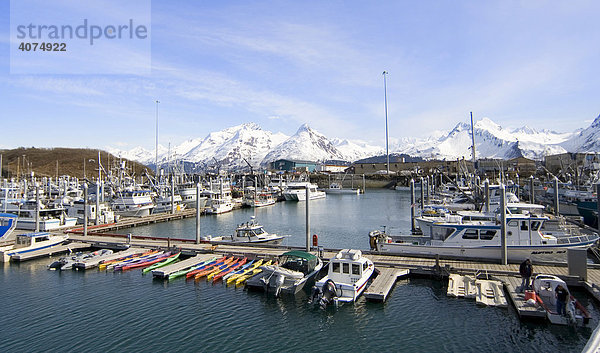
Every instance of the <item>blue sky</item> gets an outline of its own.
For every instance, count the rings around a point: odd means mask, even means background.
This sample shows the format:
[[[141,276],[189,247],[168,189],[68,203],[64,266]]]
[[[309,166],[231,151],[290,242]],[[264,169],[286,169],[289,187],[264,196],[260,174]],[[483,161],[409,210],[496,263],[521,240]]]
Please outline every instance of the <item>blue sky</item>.
[[[166,146],[246,122],[255,122],[265,129],[292,135],[303,122],[328,136],[364,140],[377,145],[385,144],[382,70],[387,70],[390,138],[421,137],[434,130],[451,129],[458,121],[467,121],[471,110],[476,120],[486,116],[505,127],[531,126],[564,132],[586,127],[600,112],[600,27],[597,23],[600,5],[593,1],[318,1],[152,1],[151,71],[142,75],[27,75],[10,73],[9,6],[8,0],[0,0],[0,118],[3,126],[2,149],[23,146],[49,147],[54,146],[127,149],[138,146],[154,149],[155,99],[160,100],[160,143]],[[124,53],[106,53],[102,60],[129,55]]]

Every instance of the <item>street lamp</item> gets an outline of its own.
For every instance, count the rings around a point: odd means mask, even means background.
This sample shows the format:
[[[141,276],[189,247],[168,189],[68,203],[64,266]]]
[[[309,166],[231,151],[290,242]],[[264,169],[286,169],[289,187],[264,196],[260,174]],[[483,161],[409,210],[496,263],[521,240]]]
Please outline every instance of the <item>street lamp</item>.
[[[388,73],[387,71],[383,71],[382,76],[383,74],[384,84],[384,90],[385,112],[385,116],[386,138],[386,145],[387,167],[387,175],[391,174],[390,173],[389,167],[390,163],[389,156],[388,132],[388,124],[387,93],[386,76]]]

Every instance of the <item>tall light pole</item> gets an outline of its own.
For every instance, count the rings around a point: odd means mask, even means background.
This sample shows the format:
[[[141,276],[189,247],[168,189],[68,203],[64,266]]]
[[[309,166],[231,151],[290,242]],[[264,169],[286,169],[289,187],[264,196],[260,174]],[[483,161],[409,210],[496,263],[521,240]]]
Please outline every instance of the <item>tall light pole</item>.
[[[156,132],[155,151],[155,177],[158,178],[159,171],[158,162],[158,137],[159,125],[158,106],[160,102],[156,99]]]
[[[390,172],[389,167],[390,163],[389,156],[388,133],[388,121],[387,100],[387,93],[386,76],[388,73],[387,71],[383,71],[382,76],[383,74],[384,82],[384,91],[385,111],[385,117],[386,137],[386,146],[387,166],[387,174],[388,176]]]

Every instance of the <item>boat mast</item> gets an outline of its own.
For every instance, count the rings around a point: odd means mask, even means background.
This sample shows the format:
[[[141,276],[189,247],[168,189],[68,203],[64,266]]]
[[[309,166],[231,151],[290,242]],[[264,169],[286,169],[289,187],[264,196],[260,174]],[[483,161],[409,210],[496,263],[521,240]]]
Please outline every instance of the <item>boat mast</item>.
[[[159,122],[158,117],[159,119],[158,112],[158,104],[160,103],[157,99],[156,102],[156,132],[155,137],[156,135],[155,148],[155,177],[158,178],[158,134]]]
[[[390,162],[389,159],[389,155],[388,134],[388,122],[387,101],[387,92],[386,77],[387,71],[383,71],[382,76],[383,74],[384,82],[384,94],[385,112],[385,116],[386,136],[386,150],[387,162],[386,167],[387,174],[388,176],[390,172],[389,167]]]
[[[476,160],[475,145],[474,132],[474,128],[472,112],[470,112],[471,131],[472,139],[472,147],[471,145],[472,153],[472,159],[474,171],[474,174],[476,174]]]

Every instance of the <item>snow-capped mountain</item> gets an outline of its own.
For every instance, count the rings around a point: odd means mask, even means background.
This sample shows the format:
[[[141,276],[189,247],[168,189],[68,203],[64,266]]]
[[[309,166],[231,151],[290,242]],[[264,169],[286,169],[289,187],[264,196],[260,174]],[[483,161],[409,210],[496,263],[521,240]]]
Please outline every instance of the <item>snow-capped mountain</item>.
[[[540,131],[527,127],[511,130],[504,129],[499,125],[487,118],[483,118],[474,124],[476,158],[501,158],[508,159],[522,156],[533,159],[539,159],[548,154],[563,153],[567,151],[558,144],[567,140],[573,134],[562,134],[547,130]],[[394,151],[397,152],[432,159],[442,159],[471,158],[471,125],[463,122],[458,124],[446,135],[441,137],[436,140],[432,139],[417,141],[413,144],[408,144]]]
[[[263,159],[263,165],[278,159],[291,159],[300,160],[321,161],[334,159],[337,160],[344,160],[345,156],[336,146],[322,134],[312,129],[306,123],[300,127],[296,133],[270,151]]]
[[[362,141],[335,138],[329,139],[304,123],[292,137],[263,130],[256,124],[247,123],[208,134],[205,138],[197,138],[191,139],[171,148],[171,161],[175,158],[203,166],[211,165],[233,170],[247,167],[245,159],[255,168],[260,166],[265,167],[268,163],[278,159],[291,159],[317,161],[332,160],[341,160],[352,161],[385,154],[385,147],[370,145]],[[571,133],[560,133],[548,130],[540,130],[526,126],[516,129],[506,129],[487,118],[481,119],[474,124],[476,151],[477,158],[502,158],[507,159],[521,156],[538,160],[547,155],[569,152],[577,152],[600,151],[600,116],[587,128]],[[390,153],[398,153],[428,159],[444,159],[471,158],[471,125],[461,121],[449,132],[435,132],[427,138],[391,138]],[[128,151],[108,150],[114,154],[146,164],[154,164],[155,157],[154,152],[140,147]],[[169,158],[168,149],[159,144],[159,163],[166,163]]]
[[[589,127],[575,134],[569,139],[562,144],[563,147],[571,152],[600,152],[600,114],[592,123]]]

